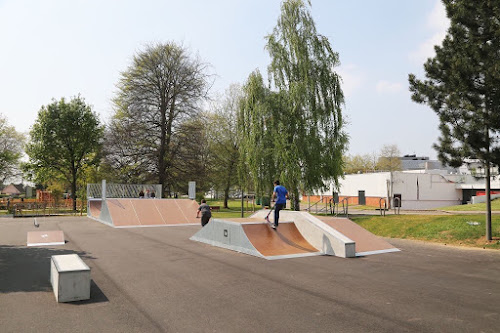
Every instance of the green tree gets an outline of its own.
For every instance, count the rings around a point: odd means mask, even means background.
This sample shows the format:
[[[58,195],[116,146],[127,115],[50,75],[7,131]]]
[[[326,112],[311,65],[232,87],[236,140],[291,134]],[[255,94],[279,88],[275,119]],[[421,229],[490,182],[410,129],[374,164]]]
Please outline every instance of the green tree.
[[[111,124],[110,131],[118,131],[117,138],[122,138],[122,146],[127,146],[125,163],[120,164],[126,171],[137,172],[140,168],[155,176],[165,192],[168,182],[172,182],[173,166],[175,158],[172,143],[183,121],[196,115],[199,111],[199,100],[205,97],[208,89],[210,76],[207,72],[208,65],[203,63],[197,58],[191,57],[186,49],[172,42],[164,44],[148,45],[145,50],[135,55],[131,64],[126,71],[122,72],[118,85],[118,93],[114,100],[115,108],[114,118],[118,121]],[[112,153],[119,157],[122,152],[116,150]],[[131,162],[133,166],[127,167]]]
[[[209,145],[210,175],[213,184],[216,188],[224,190],[224,208],[228,208],[229,191],[233,187],[238,184],[238,177],[239,147],[237,121],[237,117],[242,97],[242,89],[240,86],[233,84],[226,90],[225,95],[220,98],[212,105],[210,114],[208,116],[208,123],[209,129],[207,132]]]
[[[274,176],[280,179],[282,183],[289,187],[292,198],[292,208],[299,210],[299,192],[328,188],[331,182],[338,186],[338,178],[343,175],[342,158],[347,142],[347,136],[344,131],[344,123],[341,109],[344,99],[340,84],[341,79],[334,69],[339,63],[338,54],[333,51],[327,38],[317,33],[314,22],[309,11],[310,3],[299,0],[287,0],[281,4],[281,15],[272,33],[266,37],[267,41],[266,48],[269,52],[271,60],[268,70],[270,82],[277,92],[268,96],[268,103],[274,107],[272,125],[263,129],[272,132],[274,143],[272,153],[275,168],[279,172]]]
[[[207,121],[204,114],[199,114],[198,117],[183,122],[177,131],[177,135],[172,139],[172,155],[176,157],[172,162],[172,172],[167,187],[167,192],[170,194],[172,190],[176,192],[187,193],[188,185],[189,181],[196,181],[196,193],[201,193],[201,197],[210,188],[209,171],[209,142],[207,138]]]
[[[435,147],[442,162],[454,167],[460,166],[465,158],[474,158],[483,162],[485,172],[487,202],[486,217],[486,238],[491,241],[490,168],[500,163],[500,147],[499,143],[500,127],[500,19],[500,5],[499,1],[483,0],[478,1],[456,0],[443,0],[451,25],[441,46],[435,46],[436,55],[424,64],[427,79],[419,81],[413,73],[409,75],[410,88],[414,102],[428,104],[439,117],[441,134]]]
[[[253,188],[258,197],[267,196],[271,195],[273,180],[278,173],[276,167],[276,159],[274,155],[275,143],[274,137],[276,125],[275,122],[277,118],[275,114],[280,113],[279,104],[274,101],[278,101],[277,94],[265,87],[262,76],[257,69],[249,77],[243,88],[243,97],[240,103],[237,122],[238,132],[239,157],[238,172],[241,186],[246,189]]]
[[[347,174],[365,173],[369,172],[373,172],[377,170],[377,164],[376,162],[377,158],[375,154],[367,154],[363,155],[344,156],[344,172]]]
[[[22,155],[25,138],[22,134],[16,131],[14,127],[9,125],[7,119],[0,114],[0,181],[3,183],[9,178],[16,176],[20,173],[19,165],[20,163],[20,159]]]
[[[63,98],[59,101],[54,100],[51,104],[42,107],[30,132],[30,140],[25,150],[29,157],[28,169],[31,173],[35,182],[45,183],[53,179],[64,179],[71,187],[71,193],[73,201],[73,209],[76,210],[77,183],[82,171],[86,166],[97,162],[98,152],[100,148],[103,130],[98,117],[79,95],[68,102]]]

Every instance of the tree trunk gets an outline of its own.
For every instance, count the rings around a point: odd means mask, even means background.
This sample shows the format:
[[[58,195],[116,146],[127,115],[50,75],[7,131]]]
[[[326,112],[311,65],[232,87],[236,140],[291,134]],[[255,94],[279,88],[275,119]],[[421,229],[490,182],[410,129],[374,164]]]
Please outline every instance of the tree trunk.
[[[491,223],[491,205],[490,184],[490,164],[488,160],[485,164],[486,174],[486,184],[485,188],[486,192],[486,238],[488,241],[492,240]]]
[[[165,177],[166,179],[165,168],[165,164],[166,142],[166,134],[167,130],[166,117],[166,105],[162,105],[160,110],[161,114],[161,132],[159,152],[158,159],[158,180],[162,188],[162,193],[164,197],[166,190]]]
[[[292,204],[292,209],[295,211],[300,211],[299,193],[299,191],[297,187],[294,187],[292,195],[291,206]]]
[[[224,190],[224,208],[228,208],[228,201],[229,191],[229,187],[226,187]]]
[[[72,174],[72,182],[71,186],[72,190],[73,207],[73,211],[76,211],[77,209],[76,195],[77,181],[77,172],[73,167]]]

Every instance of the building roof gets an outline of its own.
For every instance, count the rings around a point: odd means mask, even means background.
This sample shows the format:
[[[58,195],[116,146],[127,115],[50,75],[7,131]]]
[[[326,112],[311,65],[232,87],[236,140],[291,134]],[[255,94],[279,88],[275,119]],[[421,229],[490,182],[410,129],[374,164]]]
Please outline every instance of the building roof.
[[[16,195],[22,194],[24,191],[23,185],[21,184],[10,184],[2,189],[1,193],[3,194]]]

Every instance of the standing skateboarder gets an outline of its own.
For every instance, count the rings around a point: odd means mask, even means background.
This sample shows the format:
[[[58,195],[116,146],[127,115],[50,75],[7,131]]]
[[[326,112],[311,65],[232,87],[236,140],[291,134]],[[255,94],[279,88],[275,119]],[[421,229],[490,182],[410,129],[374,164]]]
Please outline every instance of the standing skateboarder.
[[[286,200],[288,197],[288,192],[286,188],[280,184],[279,180],[274,181],[274,188],[272,198],[276,200],[274,210],[275,208],[274,219],[274,223],[272,226],[274,230],[278,227],[279,219],[279,212],[286,207]]]
[[[200,211],[202,215],[201,218],[201,224],[203,228],[209,221],[211,217],[211,209],[208,204],[207,204],[205,199],[202,199],[199,207],[197,212],[197,216],[195,217],[199,218]]]

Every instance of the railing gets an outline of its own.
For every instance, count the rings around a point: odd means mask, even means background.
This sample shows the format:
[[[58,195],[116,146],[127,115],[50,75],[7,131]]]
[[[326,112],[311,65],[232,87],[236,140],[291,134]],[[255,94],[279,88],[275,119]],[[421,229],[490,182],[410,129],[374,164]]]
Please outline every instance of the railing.
[[[397,197],[393,197],[394,203],[393,202],[394,213],[399,215],[400,214],[401,202],[401,198]],[[397,205],[396,203],[397,201]]]
[[[381,216],[385,216],[386,215],[387,205],[387,200],[384,198],[380,198],[379,200],[379,204],[380,214]],[[382,200],[384,202],[384,206],[382,209]]]
[[[47,202],[28,202],[16,203],[12,204],[8,210],[15,217],[33,217],[40,216],[63,215],[82,215],[84,210],[86,207],[86,201],[79,201],[77,207],[76,211],[72,210],[72,206],[70,207],[63,202],[59,203]]]
[[[307,210],[309,212],[311,212],[313,207],[315,207],[315,213],[318,214],[318,209],[319,204],[325,203],[325,209],[321,208],[319,211],[320,212],[325,211],[323,212],[328,213],[328,200],[325,201],[326,198],[322,198],[308,207]]]
[[[340,204],[342,204],[343,214],[344,216],[345,214],[348,219],[348,198],[344,198],[337,204],[340,206]],[[338,217],[340,208],[341,207],[338,207],[336,217],[337,215]]]

